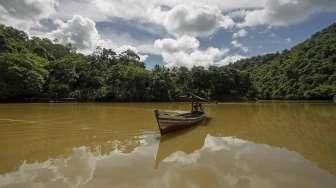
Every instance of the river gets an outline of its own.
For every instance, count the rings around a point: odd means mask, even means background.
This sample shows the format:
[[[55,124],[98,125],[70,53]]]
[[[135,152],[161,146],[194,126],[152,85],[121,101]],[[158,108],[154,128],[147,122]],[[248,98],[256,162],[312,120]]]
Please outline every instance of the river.
[[[336,188],[336,105],[332,103],[318,102],[259,102],[255,103],[229,103],[204,105],[210,120],[206,124],[161,137],[154,118],[153,109],[189,110],[189,103],[97,103],[31,104],[0,104],[0,187],[13,188],[23,187],[27,188],[40,187],[57,188],[78,187],[82,188],[129,187],[240,187],[270,188],[275,187],[307,187]]]

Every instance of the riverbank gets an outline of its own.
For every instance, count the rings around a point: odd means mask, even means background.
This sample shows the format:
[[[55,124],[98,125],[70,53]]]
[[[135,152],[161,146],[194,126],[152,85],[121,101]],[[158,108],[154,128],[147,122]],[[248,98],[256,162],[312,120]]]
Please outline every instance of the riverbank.
[[[76,100],[72,99],[58,100],[38,99],[35,99],[33,100],[11,100],[1,101],[0,99],[0,104],[22,103],[28,103],[26,104],[35,103],[86,103],[136,103],[168,103],[191,102],[189,101],[184,100],[164,101],[119,101],[105,100],[107,101],[101,100],[90,100],[92,101],[86,100]],[[208,102],[211,103],[217,104],[226,103],[336,103],[334,100],[308,100],[304,99],[300,100],[268,100],[262,99],[260,100],[256,99],[250,100],[252,99],[243,99],[239,100],[225,100]]]

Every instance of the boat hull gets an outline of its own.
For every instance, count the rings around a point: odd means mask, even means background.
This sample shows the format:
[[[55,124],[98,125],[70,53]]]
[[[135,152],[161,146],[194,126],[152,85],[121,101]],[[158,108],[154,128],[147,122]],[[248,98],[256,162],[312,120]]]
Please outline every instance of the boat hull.
[[[159,129],[161,134],[164,134],[186,128],[191,127],[200,123],[204,120],[206,119],[206,117],[204,113],[200,112],[195,113],[179,111],[161,111],[155,110],[154,112],[156,117]]]

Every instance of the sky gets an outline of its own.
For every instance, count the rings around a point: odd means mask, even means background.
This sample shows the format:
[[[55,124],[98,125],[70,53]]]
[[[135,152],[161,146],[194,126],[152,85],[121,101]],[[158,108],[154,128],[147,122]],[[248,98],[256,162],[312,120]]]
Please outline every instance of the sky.
[[[290,49],[295,45],[307,39],[316,32],[330,25],[336,21],[336,0],[197,0],[104,0],[0,0],[0,23],[25,31],[31,36],[45,37],[63,44],[72,43],[81,53],[90,54],[99,46],[112,49],[118,53],[130,49],[137,52],[148,68],[152,68],[156,64],[161,64],[168,67],[181,66],[191,67],[196,66],[221,66],[248,57]]]

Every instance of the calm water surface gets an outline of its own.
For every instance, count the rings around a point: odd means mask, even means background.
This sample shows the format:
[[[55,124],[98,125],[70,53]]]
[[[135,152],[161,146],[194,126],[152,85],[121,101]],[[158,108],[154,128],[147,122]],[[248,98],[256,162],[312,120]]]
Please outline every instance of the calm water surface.
[[[206,111],[212,119],[205,125],[201,125],[194,128],[166,136],[160,138],[153,112],[154,108],[189,110],[189,103],[144,103],[128,104],[110,103],[88,104],[0,104],[0,187],[12,188],[21,187],[29,188],[38,187],[58,188],[77,187],[83,188],[128,187],[240,187],[270,188],[275,187],[306,187],[336,188],[336,105],[331,103],[272,103],[231,103],[206,105]]]

